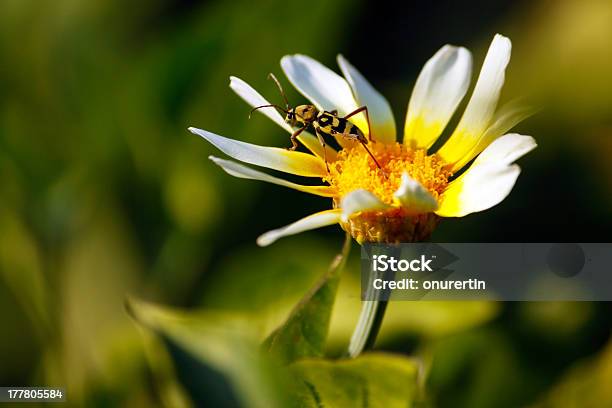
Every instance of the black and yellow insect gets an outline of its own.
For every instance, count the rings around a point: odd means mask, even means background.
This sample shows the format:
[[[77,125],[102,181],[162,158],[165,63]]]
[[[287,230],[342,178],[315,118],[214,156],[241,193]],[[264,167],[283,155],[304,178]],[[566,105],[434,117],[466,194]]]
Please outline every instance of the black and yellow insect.
[[[323,148],[326,167],[329,173],[329,168],[326,155],[326,144],[324,136],[338,136],[350,140],[358,141],[364,148],[371,157],[378,168],[382,170],[382,168],[377,160],[367,147],[368,140],[360,129],[347,119],[361,112],[365,113],[369,129],[371,129],[368,111],[366,106],[361,107],[342,117],[338,116],[338,111],[320,111],[313,105],[301,105],[291,108],[285,93],[280,83],[273,74],[269,74],[269,78],[275,82],[280,91],[285,103],[285,109],[277,105],[273,104],[258,106],[252,109],[251,113],[261,108],[269,107],[273,107],[286,114],[285,121],[294,128],[299,127],[290,137],[292,145],[288,150],[294,150],[298,147],[297,138],[300,134],[310,126],[314,128],[317,137]],[[373,140],[372,135],[370,130],[370,139]]]

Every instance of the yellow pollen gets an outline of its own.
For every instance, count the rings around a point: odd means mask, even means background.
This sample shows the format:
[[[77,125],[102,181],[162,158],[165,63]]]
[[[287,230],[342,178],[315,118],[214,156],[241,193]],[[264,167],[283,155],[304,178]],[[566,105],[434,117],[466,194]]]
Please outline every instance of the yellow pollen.
[[[336,162],[330,164],[330,175],[324,180],[337,189],[339,199],[355,189],[364,189],[372,193],[384,202],[390,205],[394,203],[393,193],[400,187],[402,174],[406,172],[421,184],[437,199],[447,186],[451,171],[445,168],[445,164],[438,155],[428,155],[424,149],[414,149],[399,143],[390,144],[376,143],[369,143],[367,146],[383,168],[385,174],[380,170],[364,148],[358,144],[351,148],[339,151]]]
[[[391,144],[369,143],[368,147],[381,166],[381,170],[363,147],[357,144],[353,147],[341,150],[338,154],[336,161],[330,164],[329,176],[324,180],[337,189],[337,194],[334,198],[334,207],[338,207],[343,196],[357,189],[364,189],[372,193],[388,205],[395,204],[393,195],[400,186],[402,174],[406,172],[425,187],[437,200],[446,187],[452,174],[438,155],[428,155],[425,149],[413,149],[398,143]],[[368,211],[356,214],[346,221],[341,222],[342,228],[350,232],[354,239],[361,244],[367,242],[389,243],[422,241],[428,238],[438,224],[439,218],[435,213],[414,213],[409,209],[396,207],[380,211]]]

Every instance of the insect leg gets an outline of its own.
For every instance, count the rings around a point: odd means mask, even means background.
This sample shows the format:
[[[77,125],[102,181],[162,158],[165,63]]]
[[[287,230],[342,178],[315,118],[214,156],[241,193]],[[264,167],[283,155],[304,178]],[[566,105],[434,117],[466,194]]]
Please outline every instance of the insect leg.
[[[363,106],[351,112],[344,116],[344,119],[347,119],[365,110],[366,112],[367,110],[367,106]]]
[[[379,163],[375,157],[366,145],[365,143],[361,142],[362,145],[367,152],[373,160],[382,173],[385,178],[388,178],[386,172],[384,171]]]
[[[295,131],[290,137],[291,143],[292,141],[292,146],[289,148],[287,149],[293,151],[297,149],[298,145],[297,141],[297,137],[308,127],[306,126],[303,127]]]
[[[358,139],[354,135],[346,133],[340,133],[336,131],[333,129],[331,129],[330,134],[334,135],[334,136],[338,135],[350,140],[358,140],[373,160],[378,168],[380,169],[386,179],[388,177],[380,164],[368,147],[367,147],[365,139],[364,140]]]
[[[324,159],[327,171],[329,174],[329,167],[327,159],[327,152],[325,140],[322,133],[317,126],[316,128],[315,126],[315,132],[319,141],[323,147]]]
[[[367,106],[363,106],[359,108],[350,113],[345,116],[344,115],[344,119],[347,119],[363,111],[365,112],[366,117],[368,125],[368,127],[369,139],[374,142],[376,142],[375,141],[372,134],[372,129]]]

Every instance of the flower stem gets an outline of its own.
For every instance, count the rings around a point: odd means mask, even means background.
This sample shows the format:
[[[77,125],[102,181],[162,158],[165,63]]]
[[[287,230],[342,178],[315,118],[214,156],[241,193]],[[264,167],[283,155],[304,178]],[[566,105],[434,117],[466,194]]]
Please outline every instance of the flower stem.
[[[349,357],[354,358],[366,350],[373,349],[384,318],[388,303],[386,300],[366,300],[362,302],[362,309],[356,326],[351,338],[348,349],[348,353]],[[380,291],[375,294],[371,294],[374,290],[373,281],[377,276],[373,273],[369,277],[365,297],[366,299],[387,298],[391,295],[389,290]],[[384,279],[390,280],[394,279],[395,273],[388,271]],[[398,248],[391,248],[392,253],[398,252]]]
[[[348,350],[349,357],[354,358],[366,350],[371,349],[374,345],[383,320],[388,301],[380,301],[372,300],[362,302],[362,310],[356,327],[351,338]]]

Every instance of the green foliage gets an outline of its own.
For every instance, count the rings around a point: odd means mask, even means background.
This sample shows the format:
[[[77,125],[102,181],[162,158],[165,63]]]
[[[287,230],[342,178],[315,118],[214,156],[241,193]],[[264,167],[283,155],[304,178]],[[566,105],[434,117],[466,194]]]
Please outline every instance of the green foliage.
[[[384,7],[359,1],[159,1],[130,4],[116,0],[6,1],[0,2],[0,240],[0,383],[20,385],[65,384],[73,406],[183,406],[211,401],[283,406],[297,395],[306,407],[313,402],[304,378],[318,391],[325,406],[360,403],[367,388],[370,407],[397,394],[393,377],[407,377],[404,393],[413,387],[406,358],[388,356],[406,370],[370,355],[354,361],[302,358],[338,356],[345,350],[360,308],[358,268],[350,263],[339,284],[333,272],[317,284],[336,248],[333,239],[314,231],[261,250],[254,245],[256,235],[328,206],[327,202],[251,181],[231,179],[205,158],[217,151],[185,130],[190,124],[255,144],[286,147],[288,134],[259,114],[247,120],[249,107],[227,87],[229,74],[244,78],[273,103],[281,99],[267,75],[271,71],[279,75],[293,104],[306,101],[283,77],[277,61],[287,53],[306,53],[335,69],[334,54],[342,51],[385,96],[391,96],[398,127],[420,65],[444,42],[468,45],[478,62],[500,20],[515,45],[503,97],[534,92],[545,109],[516,130],[534,135],[543,148],[523,162],[525,172],[507,201],[488,212],[441,223],[434,240],[563,239],[606,239],[610,231],[611,163],[610,122],[611,2],[536,2],[503,9],[483,21],[465,13],[427,33],[430,24],[390,24]],[[600,351],[609,336],[610,318],[607,304],[508,305],[483,302],[396,302],[389,306],[376,348],[413,355],[430,364],[428,396],[441,407],[522,405],[541,399],[543,406],[610,406],[610,348]],[[141,324],[138,332],[121,307],[126,293],[139,293],[159,302],[191,307],[192,314],[132,301],[130,310]],[[416,23],[431,6],[422,1],[410,14]],[[261,341],[275,328],[266,345],[274,352],[262,354]],[[464,27],[481,27],[466,38]]]
[[[242,245],[220,260],[215,269],[215,273],[207,279],[199,306],[203,308],[238,312],[248,316],[254,326],[259,326],[262,339],[281,325],[308,289],[313,286],[328,270],[330,262],[338,251],[336,240],[329,242],[304,234],[287,240],[281,240],[274,245],[263,248],[257,247],[251,242]]]
[[[285,53],[304,52],[332,62],[338,44],[327,37],[341,35],[344,28],[334,18],[342,8],[349,21],[360,9],[346,0],[330,3],[324,0],[311,0],[305,14],[299,2],[176,2],[172,1],[138,2],[129,7],[122,1],[93,0],[89,1],[4,1],[0,5],[0,53],[5,57],[0,72],[0,292],[3,296],[0,320],[12,323],[0,343],[0,381],[10,384],[64,384],[75,403],[153,404],[147,397],[152,391],[144,369],[142,344],[121,306],[125,293],[141,293],[165,303],[194,305],[202,296],[204,286],[217,278],[213,263],[247,241],[252,244],[264,225],[244,228],[260,195],[257,183],[227,183],[227,176],[205,158],[214,150],[185,130],[191,124],[260,144],[284,144],[288,135],[259,115],[248,122],[248,106],[227,87],[228,75],[240,75],[271,99],[279,95],[266,76],[269,71],[280,72],[278,61]],[[287,279],[301,295],[304,282]],[[324,250],[319,252],[320,259],[328,259]],[[290,97],[302,100],[294,90]]]
[[[167,346],[176,365],[178,377],[190,400],[197,406],[209,406],[284,407],[288,406],[311,407],[347,407],[351,406],[384,407],[410,407],[417,397],[417,363],[406,357],[380,353],[373,353],[349,360],[298,359],[286,366],[281,366],[273,354],[262,353],[248,320],[234,314],[222,313],[190,313],[169,309],[132,299],[127,301],[127,310],[138,323],[160,336]],[[297,349],[289,352],[294,358],[304,350],[304,344],[290,343]],[[321,317],[301,315],[302,319],[314,318],[316,322]],[[287,322],[292,324],[297,318],[294,314]],[[315,347],[306,347],[308,353]]]
[[[553,407],[607,407],[612,406],[612,389],[609,384],[612,384],[612,343],[608,343],[601,353],[594,357],[576,364],[562,376],[561,380],[544,396],[541,399],[534,407],[542,408]]]
[[[333,361],[323,360],[302,360],[291,365],[290,369],[293,373],[297,382],[297,404],[301,407],[357,407],[382,408],[407,407],[412,406],[417,398],[417,381],[418,367],[414,361],[406,357],[380,353],[372,353],[363,355],[355,359]]]
[[[538,380],[535,373],[524,370],[517,354],[505,337],[494,331],[485,329],[475,329],[457,334],[432,342],[422,354],[428,355],[430,359],[427,381],[430,400],[437,406],[447,406],[471,408],[496,406],[509,408],[523,405],[524,397],[521,393],[532,392]]]
[[[285,406],[289,401],[300,407],[332,407],[355,406],[382,407],[407,407],[414,401],[417,391],[417,367],[414,361],[405,357],[382,354],[369,354],[353,360],[328,360],[311,358],[323,356],[331,314],[341,273],[351,247],[351,238],[347,235],[342,253],[337,256],[328,270],[294,308],[285,322],[264,341],[265,354],[260,348],[253,326],[245,316],[229,312],[212,312],[188,313],[164,308],[133,299],[127,301],[127,309],[137,322],[161,336],[167,345],[179,371],[178,376],[195,405],[268,407]],[[187,373],[180,373],[187,368]]]
[[[48,294],[45,290],[46,283],[42,271],[41,258],[33,238],[18,216],[6,209],[0,204],[0,231],[4,231],[0,236],[0,279],[4,279],[16,296],[17,300],[22,303],[24,310],[28,312],[30,319],[34,322],[34,326],[42,341],[49,334],[50,326],[48,311]]]
[[[332,311],[341,274],[350,250],[352,239],[348,233],[345,239],[344,247],[341,254],[337,255],[327,272],[304,297],[295,307],[284,324],[271,334],[264,343],[264,347],[268,350],[279,355],[284,362],[291,362],[303,357],[319,357],[323,355],[327,338]]]
[[[179,379],[197,406],[243,406],[269,408],[286,406],[282,393],[283,387],[279,386],[283,381],[274,362],[259,351],[259,345],[247,319],[232,314],[211,312],[191,313],[168,309],[132,299],[127,301],[127,309],[136,321],[160,336],[168,347],[174,360],[177,364]]]

